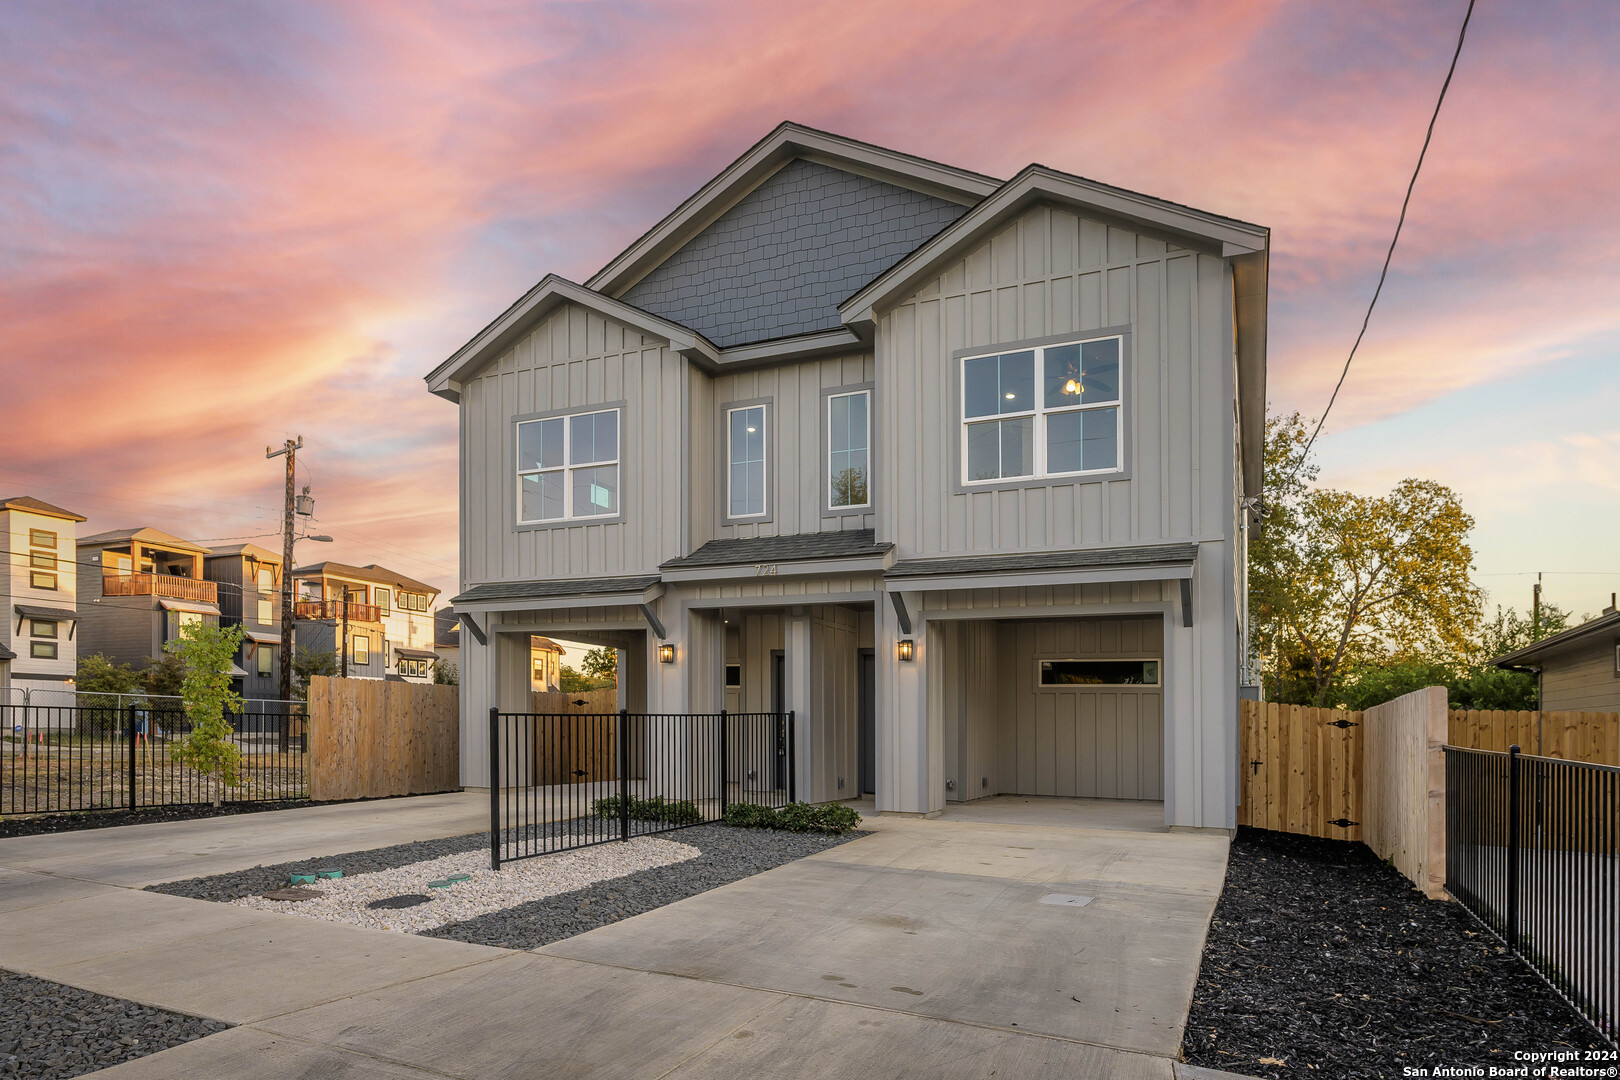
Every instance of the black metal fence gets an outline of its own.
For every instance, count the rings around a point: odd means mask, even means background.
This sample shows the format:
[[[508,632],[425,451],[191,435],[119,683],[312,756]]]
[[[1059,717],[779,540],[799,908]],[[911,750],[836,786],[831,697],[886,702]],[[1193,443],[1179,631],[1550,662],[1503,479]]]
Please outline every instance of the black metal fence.
[[[795,800],[793,713],[506,713],[490,710],[491,865],[497,870],[503,862],[721,820],[730,804],[744,802],[779,808]]]
[[[0,705],[0,729],[4,750],[0,757],[0,815],[57,813],[191,805],[214,802],[243,803],[308,799],[307,739],[304,717],[281,710],[230,713],[234,744],[241,754],[235,785],[228,785],[187,765],[175,751],[193,727],[183,709],[170,705],[6,705]]]
[[[1506,753],[1446,747],[1447,890],[1526,961],[1594,1025],[1611,1046],[1620,1042],[1620,767],[1522,755],[1516,744]]]

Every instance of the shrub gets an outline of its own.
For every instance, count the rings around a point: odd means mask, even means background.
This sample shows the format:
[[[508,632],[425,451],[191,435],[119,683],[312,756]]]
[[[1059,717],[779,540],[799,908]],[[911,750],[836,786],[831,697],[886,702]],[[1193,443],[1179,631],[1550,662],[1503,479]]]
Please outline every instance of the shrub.
[[[702,814],[690,800],[667,800],[661,795],[649,799],[633,798],[629,799],[629,816],[634,820],[663,822],[678,825],[694,824],[702,821]],[[617,818],[620,814],[620,799],[617,795],[594,800],[593,811],[599,818]]]
[[[861,816],[851,807],[837,803],[820,804],[792,803],[778,810],[748,802],[728,805],[724,818],[725,824],[747,828],[765,828],[796,832],[817,832],[829,835],[841,835],[857,827]]]

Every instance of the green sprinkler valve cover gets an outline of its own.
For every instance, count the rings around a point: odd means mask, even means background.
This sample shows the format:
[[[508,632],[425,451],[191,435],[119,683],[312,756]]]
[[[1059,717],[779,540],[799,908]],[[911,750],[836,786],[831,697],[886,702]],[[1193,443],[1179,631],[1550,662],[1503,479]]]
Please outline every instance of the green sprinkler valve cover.
[[[428,882],[429,889],[442,889],[449,888],[453,882],[447,879],[439,879]]]
[[[313,884],[316,879],[316,874],[312,872],[294,872],[290,874],[290,884],[294,886]]]
[[[319,878],[326,879],[341,879],[343,876],[343,871],[338,868],[327,868],[317,870],[316,874]]]
[[[447,876],[446,880],[452,884],[460,883],[471,880],[472,875],[469,873],[456,873]]]

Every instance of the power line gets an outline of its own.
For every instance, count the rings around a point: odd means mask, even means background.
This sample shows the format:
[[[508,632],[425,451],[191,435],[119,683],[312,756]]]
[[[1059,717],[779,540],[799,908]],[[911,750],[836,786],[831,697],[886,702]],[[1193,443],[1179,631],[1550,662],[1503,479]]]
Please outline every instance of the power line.
[[[1369,325],[1371,316],[1383,288],[1395,249],[1406,217],[1412,194],[1430,144],[1439,113],[1455,72],[1476,0],[1469,0],[1452,59],[1429,122],[1423,144],[1405,194],[1394,234],[1385,257],[1378,281],[1360,328],[1329,401],[1299,457],[1284,488],[1289,487],[1305,460],[1334,404]]]

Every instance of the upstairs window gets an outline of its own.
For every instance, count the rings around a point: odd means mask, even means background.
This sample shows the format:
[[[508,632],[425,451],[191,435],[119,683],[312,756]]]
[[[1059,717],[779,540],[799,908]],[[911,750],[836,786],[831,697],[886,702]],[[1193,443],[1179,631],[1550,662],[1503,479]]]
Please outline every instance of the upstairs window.
[[[620,415],[617,409],[520,422],[517,426],[518,470],[518,524],[528,524],[612,516],[619,512]]]
[[[962,467],[965,484],[1120,471],[1122,458],[1121,397],[1122,337],[1110,337],[962,359]]]
[[[391,615],[391,596],[389,588],[377,587],[373,590],[375,606],[379,609],[379,615],[386,616]]]
[[[732,409],[727,414],[728,467],[727,490],[729,518],[764,517],[767,513],[767,482],[766,433],[767,411],[763,404]]]
[[[870,432],[869,409],[870,395],[867,390],[852,393],[829,395],[828,400],[828,505],[835,510],[870,506],[869,481],[869,454]]]
[[[274,672],[274,653],[267,644],[259,644],[256,650],[256,670],[258,675],[262,677],[271,677]]]
[[[53,550],[57,547],[58,535],[53,531],[38,529],[30,529],[29,542],[31,547],[49,548]]]
[[[257,622],[262,625],[267,625],[273,623],[273,610],[272,601],[265,599],[259,599],[257,602]]]
[[[352,636],[351,653],[351,663],[361,665],[369,665],[370,638],[364,634],[356,634]]]
[[[257,588],[263,592],[273,592],[275,588],[275,576],[273,567],[266,564],[260,564],[257,569],[256,580]]]

